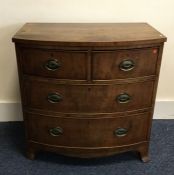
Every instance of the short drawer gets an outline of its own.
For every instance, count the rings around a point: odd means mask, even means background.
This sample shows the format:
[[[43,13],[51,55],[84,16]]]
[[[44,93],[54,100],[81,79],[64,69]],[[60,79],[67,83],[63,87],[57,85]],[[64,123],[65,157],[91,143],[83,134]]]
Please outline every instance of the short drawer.
[[[116,85],[69,85],[57,84],[51,81],[46,82],[42,81],[29,80],[25,81],[26,106],[32,108],[51,111],[69,113],[84,113],[82,112],[88,113],[92,112],[99,113],[122,112],[141,109],[142,108],[146,108],[151,107],[152,103],[152,98],[153,88],[154,82],[152,81],[141,82],[135,83]]]
[[[85,51],[64,51],[41,49],[33,49],[27,48],[22,50],[22,57],[21,61],[22,69],[23,73],[31,75],[47,77],[61,79],[70,79],[85,80],[87,77],[87,52]]]
[[[91,119],[85,118],[71,118],[51,117],[47,117],[42,115],[32,114],[27,114],[26,122],[28,133],[28,139],[34,141],[53,145],[75,147],[107,147],[127,145],[136,143],[147,140],[148,128],[149,122],[150,120],[148,112],[143,114],[138,114],[133,116],[105,118],[95,118]]]
[[[145,49],[130,49],[126,50],[108,51],[97,51],[93,52],[93,65],[93,72],[92,76],[94,80],[102,80],[117,79],[132,78],[145,76],[154,75],[156,74],[156,66],[158,55],[158,49],[156,48],[149,48]]]

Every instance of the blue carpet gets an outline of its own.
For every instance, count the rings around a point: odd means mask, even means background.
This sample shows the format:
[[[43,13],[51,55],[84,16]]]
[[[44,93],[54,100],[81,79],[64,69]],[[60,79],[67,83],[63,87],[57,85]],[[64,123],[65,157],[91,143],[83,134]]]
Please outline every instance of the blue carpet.
[[[150,153],[151,161],[148,163],[142,163],[139,159],[139,155],[133,152],[120,154],[105,158],[86,160],[87,159],[70,158],[50,153],[43,152],[42,154],[37,155],[36,160],[32,161],[27,159],[24,155],[25,151],[24,138],[24,131],[22,122],[16,122],[0,123],[0,175],[174,175],[174,120],[154,120],[153,125],[151,138]]]

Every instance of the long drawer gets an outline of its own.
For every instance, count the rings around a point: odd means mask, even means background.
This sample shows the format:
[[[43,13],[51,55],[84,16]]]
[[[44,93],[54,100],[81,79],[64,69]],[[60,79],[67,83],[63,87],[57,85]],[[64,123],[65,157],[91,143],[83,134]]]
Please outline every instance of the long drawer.
[[[79,147],[102,147],[119,146],[132,144],[147,140],[148,126],[150,117],[148,112],[143,114],[139,114],[130,116],[121,117],[103,118],[95,118],[91,119],[87,118],[72,118],[50,117],[52,118],[46,116],[34,114],[25,114],[26,118],[27,130],[29,131],[28,135],[28,139],[32,141],[54,145],[60,146]]]
[[[143,108],[147,108],[152,106],[152,95],[153,91],[154,81],[150,81],[133,83],[116,85],[112,84],[108,85],[96,85],[92,84],[88,85],[88,84],[84,85],[82,84],[76,85],[72,85],[58,84],[54,82],[41,80],[39,81],[29,79],[25,81],[24,86],[25,94],[26,98],[25,105],[30,108],[33,108],[50,111],[70,113],[101,113],[120,112],[136,110]]]

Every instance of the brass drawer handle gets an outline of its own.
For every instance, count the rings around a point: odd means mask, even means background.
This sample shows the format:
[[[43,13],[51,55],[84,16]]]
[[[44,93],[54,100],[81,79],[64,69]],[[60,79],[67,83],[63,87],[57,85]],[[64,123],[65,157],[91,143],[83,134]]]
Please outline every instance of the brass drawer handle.
[[[128,129],[124,128],[118,128],[114,131],[114,135],[118,137],[122,137],[127,135],[128,131]]]
[[[51,128],[49,131],[50,135],[53,136],[59,136],[63,134],[63,129],[60,127],[54,127],[56,128]]]
[[[63,98],[60,94],[56,93],[50,93],[49,95],[48,93],[47,100],[51,103],[57,103],[63,100]]]
[[[128,59],[130,60],[125,60],[121,62],[119,66],[120,70],[125,71],[129,71],[133,69],[134,69],[135,65],[136,64],[132,61],[134,60]]]
[[[57,59],[52,59],[48,60],[45,64],[45,68],[50,71],[54,71],[61,67],[61,64],[59,63]]]
[[[119,94],[116,98],[117,102],[120,103],[126,103],[130,102],[131,98],[131,96],[130,95],[126,93],[121,93],[123,94]]]

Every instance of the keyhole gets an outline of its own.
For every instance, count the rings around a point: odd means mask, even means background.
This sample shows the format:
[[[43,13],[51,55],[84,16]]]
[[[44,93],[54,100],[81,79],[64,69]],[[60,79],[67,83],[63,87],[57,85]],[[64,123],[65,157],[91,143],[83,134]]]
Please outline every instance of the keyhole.
[[[91,91],[91,87],[88,87],[88,91],[90,92]]]

